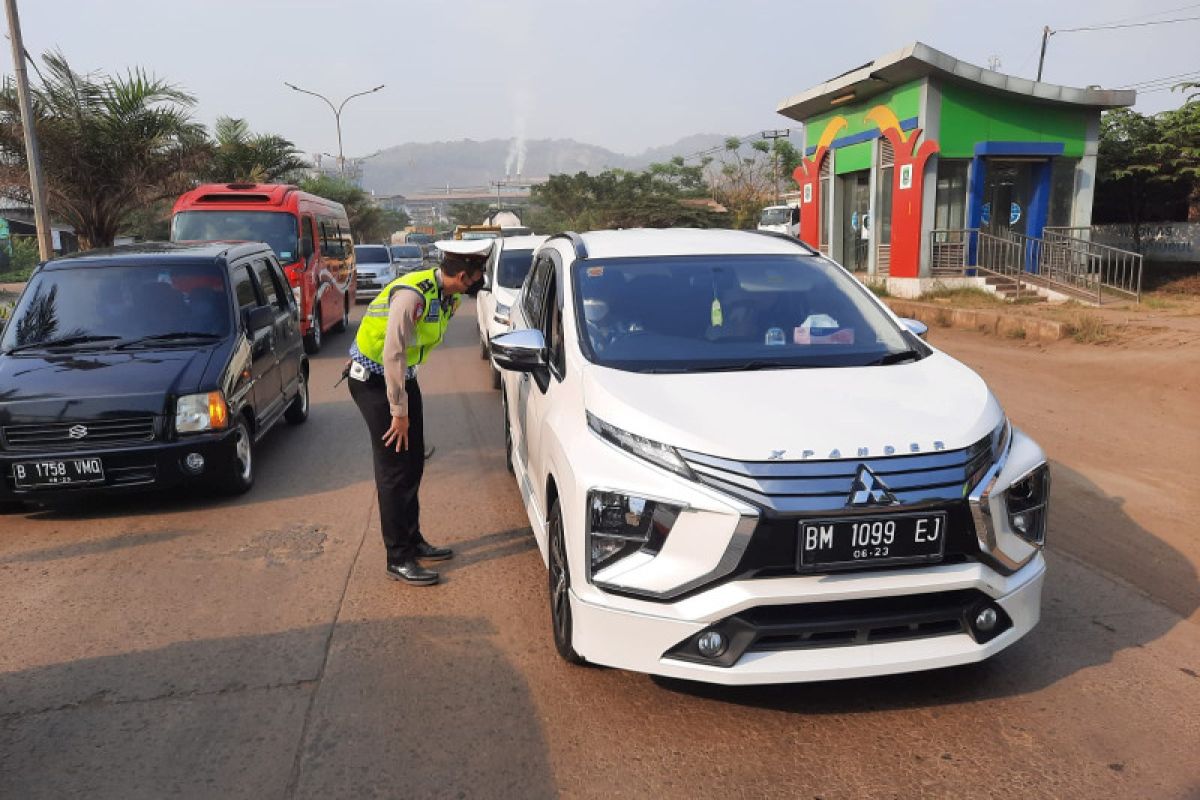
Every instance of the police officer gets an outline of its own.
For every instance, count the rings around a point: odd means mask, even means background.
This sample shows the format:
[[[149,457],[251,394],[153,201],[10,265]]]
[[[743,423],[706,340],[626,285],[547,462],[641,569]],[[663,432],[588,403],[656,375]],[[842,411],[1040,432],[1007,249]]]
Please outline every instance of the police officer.
[[[420,529],[418,494],[425,460],[422,399],[416,376],[417,368],[442,341],[448,324],[459,305],[462,292],[474,296],[482,286],[485,265],[492,246],[492,239],[461,241],[440,241],[435,244],[444,254],[441,267],[413,271],[389,283],[369,305],[352,346],[348,371],[350,392],[370,431],[383,541],[386,549],[388,577],[416,585],[436,584],[440,575],[418,562],[451,559],[453,550],[428,544]]]

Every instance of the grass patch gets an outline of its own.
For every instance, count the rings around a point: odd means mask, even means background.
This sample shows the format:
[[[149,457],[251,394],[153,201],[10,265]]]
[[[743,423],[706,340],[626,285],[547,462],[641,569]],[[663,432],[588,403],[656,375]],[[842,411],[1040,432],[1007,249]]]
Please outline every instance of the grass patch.
[[[1143,298],[1143,305],[1154,310],[1166,310],[1180,307],[1178,303],[1152,296],[1147,296]]]
[[[0,272],[0,284],[5,283],[22,283],[27,281],[34,270],[34,266],[24,269],[11,270],[6,272]]]
[[[1114,337],[1112,327],[1103,321],[1099,316],[1082,312],[1077,312],[1071,316],[1067,322],[1067,332],[1075,342],[1083,344],[1102,344],[1112,341]]]
[[[883,298],[891,297],[891,295],[887,288],[886,284],[882,283],[870,283],[865,284],[870,291],[878,297]]]
[[[938,287],[922,294],[917,300],[927,301],[947,302],[958,306],[977,307],[990,307],[1007,305],[1006,301],[994,294],[982,289],[967,287],[952,288]]]
[[[0,328],[9,319],[15,307],[15,302],[0,302]]]
[[[1028,334],[1023,326],[1017,326],[1019,327],[1012,328],[1006,331],[1006,337],[1012,339],[1024,340]]]

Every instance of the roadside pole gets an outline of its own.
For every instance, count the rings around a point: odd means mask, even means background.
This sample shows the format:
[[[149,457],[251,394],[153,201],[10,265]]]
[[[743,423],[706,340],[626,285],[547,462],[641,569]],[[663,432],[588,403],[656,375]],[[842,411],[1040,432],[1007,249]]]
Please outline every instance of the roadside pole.
[[[39,246],[40,261],[46,261],[53,257],[52,235],[46,201],[46,190],[33,118],[23,42],[21,34],[16,0],[5,0],[5,4],[12,46],[15,76],[30,180],[30,191]]]

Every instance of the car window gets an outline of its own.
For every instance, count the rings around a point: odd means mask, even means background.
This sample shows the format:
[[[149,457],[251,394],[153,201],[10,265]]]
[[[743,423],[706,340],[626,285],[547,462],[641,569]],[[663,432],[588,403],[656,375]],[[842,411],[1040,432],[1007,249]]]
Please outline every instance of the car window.
[[[389,263],[391,259],[387,248],[381,245],[360,245],[354,247],[355,256],[358,263],[363,264]]]
[[[543,317],[545,289],[549,276],[552,271],[552,264],[548,257],[541,257],[536,262],[528,277],[528,284],[525,289],[524,306],[526,317],[532,327],[541,327]]]
[[[854,279],[830,260],[811,255],[731,255],[616,259],[579,261],[574,274],[576,312],[586,355],[598,364],[636,371],[698,371],[716,369],[862,366],[921,347],[909,338]]]
[[[557,302],[556,281],[557,279],[552,268],[548,273],[549,279],[546,285],[542,329],[547,345],[550,364],[560,381],[565,371],[565,353],[562,323],[562,312]]]
[[[281,285],[277,276],[266,259],[256,259],[254,263],[254,274],[262,290],[266,304],[274,306],[281,310],[289,310],[288,296],[290,292]]]
[[[496,271],[496,282],[499,286],[515,289],[521,286],[531,267],[533,256],[533,249],[524,249],[510,250],[506,248],[500,252],[498,267]]]
[[[216,337],[232,333],[230,294],[224,270],[214,264],[169,263],[116,266],[93,265],[68,268],[44,268],[33,275],[12,314],[0,344],[2,350],[68,339],[113,342],[189,332]],[[180,347],[188,342],[180,339]]]
[[[394,259],[413,259],[422,258],[423,252],[420,246],[414,244],[412,245],[396,245],[391,247],[391,257]]]
[[[258,293],[250,274],[249,267],[246,263],[237,267],[233,271],[234,289],[239,309],[253,308],[260,304]]]

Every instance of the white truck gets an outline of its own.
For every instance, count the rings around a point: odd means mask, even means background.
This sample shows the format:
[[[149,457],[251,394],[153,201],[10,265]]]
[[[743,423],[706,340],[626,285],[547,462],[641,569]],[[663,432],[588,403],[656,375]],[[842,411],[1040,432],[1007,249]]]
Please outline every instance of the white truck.
[[[774,205],[765,207],[761,213],[757,229],[761,231],[768,231],[782,233],[795,237],[799,237],[800,208],[797,203],[790,202],[783,205]]]

